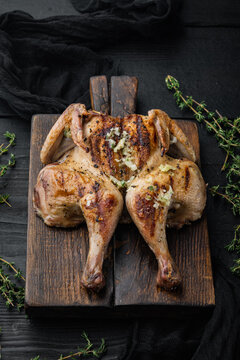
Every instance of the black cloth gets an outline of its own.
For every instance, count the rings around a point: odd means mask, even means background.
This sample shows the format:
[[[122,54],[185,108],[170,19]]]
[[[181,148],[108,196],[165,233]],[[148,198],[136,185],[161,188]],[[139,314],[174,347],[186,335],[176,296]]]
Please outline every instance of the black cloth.
[[[176,4],[176,0],[172,5],[170,0],[163,1],[155,0],[120,0],[116,1],[108,0],[79,0],[71,0],[74,7],[81,13],[88,13],[101,12],[107,14],[113,14],[120,18],[136,21],[144,20],[148,22],[154,19],[158,21],[162,18],[166,18],[166,16],[171,10],[171,6]]]
[[[0,76],[1,80],[0,93],[0,99],[8,103],[13,112],[25,118],[29,118],[33,113],[52,113],[61,112],[69,103],[82,102],[88,105],[89,101],[88,89],[89,77],[98,74],[110,75],[118,70],[110,60],[97,55],[94,50],[105,47],[110,43],[117,42],[124,38],[128,38],[140,35],[146,37],[161,31],[166,31],[170,25],[171,13],[171,4],[169,0],[152,1],[157,9],[153,13],[147,10],[145,16],[135,15],[135,4],[128,5],[126,16],[119,16],[118,12],[96,11],[90,14],[86,13],[78,16],[57,17],[40,20],[35,20],[26,13],[16,12],[9,13],[0,17]]]
[[[88,85],[89,77],[100,73],[110,75],[117,72],[117,64],[97,54],[98,49],[128,38],[134,36],[141,37],[145,42],[149,36],[166,36],[173,19],[170,12],[170,2],[149,2],[149,7],[144,7],[144,12],[140,11],[140,2],[129,2],[133,7],[128,7],[126,16],[124,16],[124,6],[106,8],[107,1],[91,2],[85,13],[78,16],[57,17],[40,20],[35,20],[29,15],[18,11],[0,16],[0,100],[9,106],[9,114],[14,114],[24,119],[29,119],[33,113],[54,113],[61,112],[69,103],[81,101],[89,105]],[[123,333],[123,326],[119,331],[119,339],[127,338],[128,348],[126,353],[120,357],[117,347],[113,358],[147,360],[160,358],[166,360],[175,359],[212,360],[216,359],[233,360],[240,359],[240,280],[232,275],[228,269],[229,256],[227,251],[220,261],[214,247],[217,243],[216,239],[212,247],[213,263],[216,297],[216,307],[210,320],[201,316],[183,320],[171,319],[133,320],[133,326],[125,329],[127,334]],[[111,327],[109,327],[109,338],[111,338]],[[99,337],[103,336],[99,328]],[[101,9],[95,8],[98,3]],[[119,4],[125,3],[120,0]]]

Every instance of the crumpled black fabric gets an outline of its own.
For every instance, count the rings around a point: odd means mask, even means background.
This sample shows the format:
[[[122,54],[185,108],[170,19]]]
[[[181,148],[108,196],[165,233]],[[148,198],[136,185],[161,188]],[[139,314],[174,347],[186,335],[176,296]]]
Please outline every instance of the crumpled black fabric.
[[[94,12],[99,11],[116,15],[125,19],[139,20],[146,19],[154,18],[158,19],[161,17],[165,17],[171,11],[171,7],[176,5],[176,1],[171,3],[171,1],[167,0],[164,1],[160,0],[120,0],[116,1],[108,0],[71,0],[72,3],[76,10],[82,13],[87,12],[91,13]]]
[[[169,27],[171,16],[171,0],[158,0],[151,2],[157,10],[144,13],[139,17],[135,2],[124,1],[125,5],[120,8],[126,16],[119,16],[118,12],[100,11],[102,2],[93,3],[92,14],[87,13],[76,16],[70,16],[54,17],[41,20],[34,20],[30,15],[18,11],[5,14],[0,17],[0,100],[6,102],[14,113],[25,119],[29,119],[33,113],[55,113],[62,112],[67,105],[74,102],[82,102],[88,105],[89,101],[88,91],[89,77],[98,74],[117,74],[117,64],[113,64],[111,60],[100,56],[96,53],[97,49],[105,47],[112,42],[116,43],[122,39],[137,36],[145,37],[163,33]],[[118,8],[111,4],[111,9]],[[146,9],[142,2],[142,10]]]

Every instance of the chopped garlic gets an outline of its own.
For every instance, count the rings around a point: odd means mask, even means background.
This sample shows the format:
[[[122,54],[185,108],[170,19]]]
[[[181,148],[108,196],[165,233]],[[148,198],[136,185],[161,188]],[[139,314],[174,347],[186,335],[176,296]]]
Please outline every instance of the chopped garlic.
[[[169,206],[170,204],[173,192],[173,190],[171,186],[169,186],[169,190],[164,193],[160,193],[157,198],[157,202],[158,201],[164,205]]]
[[[173,166],[169,164],[160,164],[159,168],[161,172],[168,172],[170,170],[175,170],[177,169]]]
[[[116,185],[117,185],[118,188],[122,188],[126,186],[126,182],[123,180],[119,180],[111,175],[110,174],[110,178],[112,182]]]
[[[114,129],[114,133],[116,136],[120,136],[120,128],[118,127],[114,127],[116,128],[112,128]]]
[[[109,139],[115,135],[118,136],[120,136],[120,131],[119,127],[113,127],[115,128],[111,128],[110,130],[106,135],[106,139]]]
[[[133,171],[136,171],[137,169],[136,163],[135,165],[130,159],[127,159],[123,158],[122,160],[124,164],[128,167]]]
[[[157,209],[158,207],[159,209],[159,204],[156,202],[154,202],[153,207]]]
[[[175,136],[171,135],[170,140],[170,144],[178,143],[177,142],[177,138]]]
[[[109,147],[113,149],[116,144],[116,141],[112,139],[107,140],[109,143]]]
[[[86,205],[89,207],[91,204],[91,199],[88,199]]]
[[[109,147],[112,148],[115,153],[116,153],[121,150],[122,150],[123,157],[120,159],[115,159],[116,162],[121,163],[118,165],[125,165],[133,171],[137,171],[137,167],[132,160],[132,149],[129,144],[129,134],[124,130],[121,135],[121,137],[116,146],[116,140],[110,139],[115,135],[120,136],[120,128],[116,127],[110,130],[106,135],[106,139],[109,143]]]
[[[151,201],[152,199],[152,197],[148,194],[146,194],[145,198],[147,201]]]
[[[135,178],[135,176],[131,176],[131,178],[127,181],[126,182],[126,183],[128,187]]]
[[[86,196],[86,206],[89,207],[94,203],[94,197],[95,196],[88,194]]]
[[[125,143],[126,139],[125,138],[121,138],[117,145],[114,149],[114,151],[115,153],[124,148]]]
[[[131,176],[131,177],[127,182],[126,180],[127,192],[130,188],[130,186],[132,182],[135,178],[135,176]],[[135,187],[137,186],[132,186]]]

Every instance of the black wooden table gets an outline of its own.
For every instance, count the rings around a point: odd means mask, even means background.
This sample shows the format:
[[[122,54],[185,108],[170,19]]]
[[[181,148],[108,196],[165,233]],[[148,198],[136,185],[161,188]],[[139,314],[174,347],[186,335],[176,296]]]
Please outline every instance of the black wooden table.
[[[181,12],[181,18],[184,24],[180,31],[168,38],[160,38],[159,41],[144,43],[140,42],[117,44],[101,51],[105,55],[111,55],[114,59],[119,61],[120,71],[139,78],[138,112],[143,114],[152,108],[161,108],[174,118],[191,118],[191,114],[177,109],[172,95],[166,88],[164,80],[167,74],[173,75],[182,83],[184,91],[198,99],[205,100],[210,108],[230,117],[239,115],[240,94],[239,87],[240,63],[240,3],[236,1],[196,1],[186,0]],[[174,346],[176,359],[181,355],[183,346],[185,350],[185,359],[190,359],[198,347],[207,320],[199,318],[194,320],[199,322],[199,331],[195,333],[190,332],[192,319],[186,319],[181,321],[171,320],[160,325],[158,320],[108,320],[90,321],[75,319],[63,320],[29,319],[15,311],[7,311],[2,300],[0,300],[0,325],[2,329],[0,340],[3,360],[29,360],[37,355],[41,355],[41,359],[57,359],[60,353],[68,354],[82,343],[80,335],[84,329],[93,340],[99,340],[99,334],[106,339],[108,350],[103,359],[127,359],[135,345],[136,341],[140,339],[138,359],[146,359],[159,358],[146,354],[150,351],[156,352],[161,343],[154,339],[151,344],[143,342],[145,338],[150,336],[147,325],[151,321],[153,331],[158,329],[159,338],[169,338],[169,347],[174,336],[174,332],[184,330],[181,344]],[[11,194],[12,209],[5,206],[0,206],[0,254],[5,258],[15,262],[18,267],[25,270],[26,250],[28,172],[30,129],[30,123],[8,115],[8,107],[0,102],[0,135],[8,130],[16,133],[17,143],[15,148],[16,158],[16,167],[0,180],[5,192]],[[227,266],[232,265],[233,257],[230,253],[226,261],[226,251],[224,247],[232,238],[232,228],[236,221],[226,203],[219,200],[214,200],[209,196],[207,207],[208,222],[210,239],[218,239],[211,248],[213,259],[223,259]],[[207,133],[203,126],[199,126],[202,170],[205,181],[211,185],[224,183],[224,177],[219,172],[224,159],[224,154],[217,146],[215,139]],[[28,9],[38,15],[40,3]],[[30,3],[26,0],[20,3],[26,12]],[[54,7],[41,13],[47,17],[47,13],[54,15]],[[7,12],[7,1],[3,3]],[[66,4],[66,13],[70,11]]]

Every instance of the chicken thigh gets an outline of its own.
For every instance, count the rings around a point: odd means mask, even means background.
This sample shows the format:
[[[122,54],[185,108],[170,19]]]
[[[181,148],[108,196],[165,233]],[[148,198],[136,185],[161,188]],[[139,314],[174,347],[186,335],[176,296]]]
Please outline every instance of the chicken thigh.
[[[73,104],[68,107],[55,124],[48,135],[41,151],[41,161],[48,165],[40,171],[35,189],[34,203],[37,214],[42,217],[47,225],[67,227],[76,226],[85,220],[88,226],[90,247],[82,282],[83,286],[97,291],[104,286],[102,266],[107,247],[119,220],[125,221],[130,215],[143,237],[154,253],[158,262],[157,285],[169,289],[181,285],[181,277],[168,249],[165,229],[166,225],[180,228],[185,224],[200,218],[205,205],[206,197],[205,185],[199,169],[195,163],[196,157],[192,147],[182,130],[162,110],[152,110],[145,116],[134,114],[119,119],[93,111],[87,111],[83,104]],[[124,210],[124,217],[120,218],[123,207],[123,198],[126,198],[126,205],[128,212]]]

